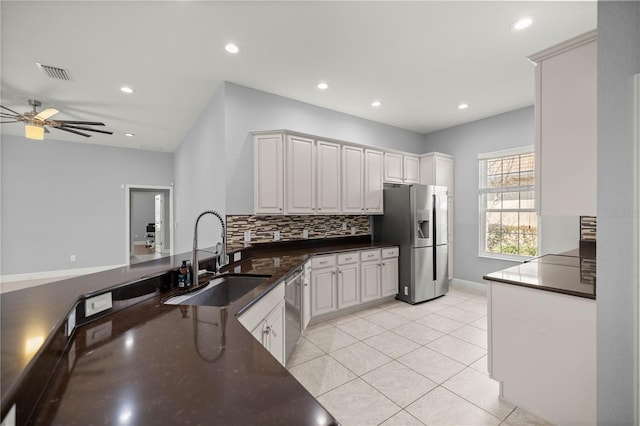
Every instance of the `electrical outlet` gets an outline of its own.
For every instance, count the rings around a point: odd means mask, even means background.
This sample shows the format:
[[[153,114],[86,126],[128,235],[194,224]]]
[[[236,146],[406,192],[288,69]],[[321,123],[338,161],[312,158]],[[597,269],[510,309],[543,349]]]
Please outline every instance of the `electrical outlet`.
[[[281,237],[280,235],[280,231],[279,230],[275,230],[277,231],[274,231],[274,241],[279,241]]]
[[[71,262],[75,262],[76,260],[76,256],[75,254],[71,254],[70,256],[70,260]]]
[[[351,235],[355,235],[356,233],[356,227],[351,227]]]
[[[308,232],[307,228],[306,230],[305,228],[303,231],[303,238],[305,238],[305,239],[309,237]]]
[[[345,231],[347,230],[347,222],[343,222],[342,225],[342,230]]]
[[[404,295],[407,296],[408,296],[408,286],[404,286]]]
[[[251,240],[251,231],[245,231],[244,234],[244,241],[246,242],[250,242]]]

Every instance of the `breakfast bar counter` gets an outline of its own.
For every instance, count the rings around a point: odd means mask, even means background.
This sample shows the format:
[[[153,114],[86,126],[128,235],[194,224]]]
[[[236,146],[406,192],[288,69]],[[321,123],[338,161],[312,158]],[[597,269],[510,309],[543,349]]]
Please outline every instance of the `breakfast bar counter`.
[[[228,272],[269,276],[257,287],[226,307],[163,304],[165,300],[175,294],[175,272],[187,255],[181,255],[3,294],[0,298],[2,313],[2,420],[15,418],[15,424],[55,424],[74,425],[97,424],[266,424],[335,424],[335,419],[239,322],[236,316],[267,293],[313,254],[388,246],[361,238],[347,239],[302,247],[286,247],[251,252],[250,256],[229,266]],[[88,317],[84,304],[88,298],[107,290],[113,295],[113,307],[94,318]]]

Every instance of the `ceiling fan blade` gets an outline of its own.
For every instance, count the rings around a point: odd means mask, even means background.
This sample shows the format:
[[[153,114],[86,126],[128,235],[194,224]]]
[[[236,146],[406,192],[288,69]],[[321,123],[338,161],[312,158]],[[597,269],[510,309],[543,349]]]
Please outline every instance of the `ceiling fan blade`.
[[[14,111],[9,108],[8,108],[4,106],[0,105],[0,107],[9,111],[19,116],[20,114],[21,116],[21,114]]]
[[[15,120],[11,121],[0,121],[0,124],[10,123],[19,122],[19,120]]]
[[[43,121],[56,114],[60,111],[54,108],[47,108],[33,117],[38,120]]]
[[[20,116],[18,115],[10,114],[2,112],[0,112],[0,117],[9,118],[16,118],[16,119]]]
[[[65,131],[80,135],[87,137],[90,137],[91,135],[74,130],[62,127],[53,127],[64,131]]]
[[[101,133],[106,134],[113,134],[113,132],[109,131],[102,130],[89,128],[88,127],[71,125],[63,125],[58,127],[58,128],[67,129],[72,128],[70,129],[75,129],[89,131]]]
[[[58,120],[57,120],[54,120],[58,123],[67,124],[76,124],[89,125],[100,126],[104,126],[105,124],[101,122],[81,121]]]

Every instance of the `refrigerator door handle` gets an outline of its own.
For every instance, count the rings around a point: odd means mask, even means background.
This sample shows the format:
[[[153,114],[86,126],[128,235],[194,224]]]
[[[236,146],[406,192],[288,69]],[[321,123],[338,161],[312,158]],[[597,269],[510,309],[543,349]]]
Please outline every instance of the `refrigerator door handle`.
[[[436,242],[437,234],[437,213],[436,215],[437,201],[436,194],[432,194],[432,209],[431,213],[432,219],[432,224],[433,246],[433,278],[434,283],[436,281],[437,273],[437,265],[436,246],[437,240]]]

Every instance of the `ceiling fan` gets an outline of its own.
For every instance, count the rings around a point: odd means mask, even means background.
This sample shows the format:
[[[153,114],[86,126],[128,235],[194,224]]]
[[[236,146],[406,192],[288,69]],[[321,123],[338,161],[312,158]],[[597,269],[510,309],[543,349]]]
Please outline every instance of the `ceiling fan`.
[[[49,118],[60,112],[54,108],[47,108],[38,113],[37,108],[41,106],[41,102],[36,100],[28,100],[29,105],[33,107],[33,110],[22,114],[18,113],[7,107],[0,105],[2,109],[11,112],[0,111],[0,120],[12,119],[9,121],[0,121],[0,123],[5,123],[22,122],[25,126],[25,136],[30,139],[40,140],[44,140],[44,132],[49,133],[47,127],[55,128],[61,130],[87,137],[92,136],[85,131],[107,134],[113,134],[113,132],[104,130],[96,129],[86,126],[104,126],[105,124],[101,122],[85,121],[55,120]]]

